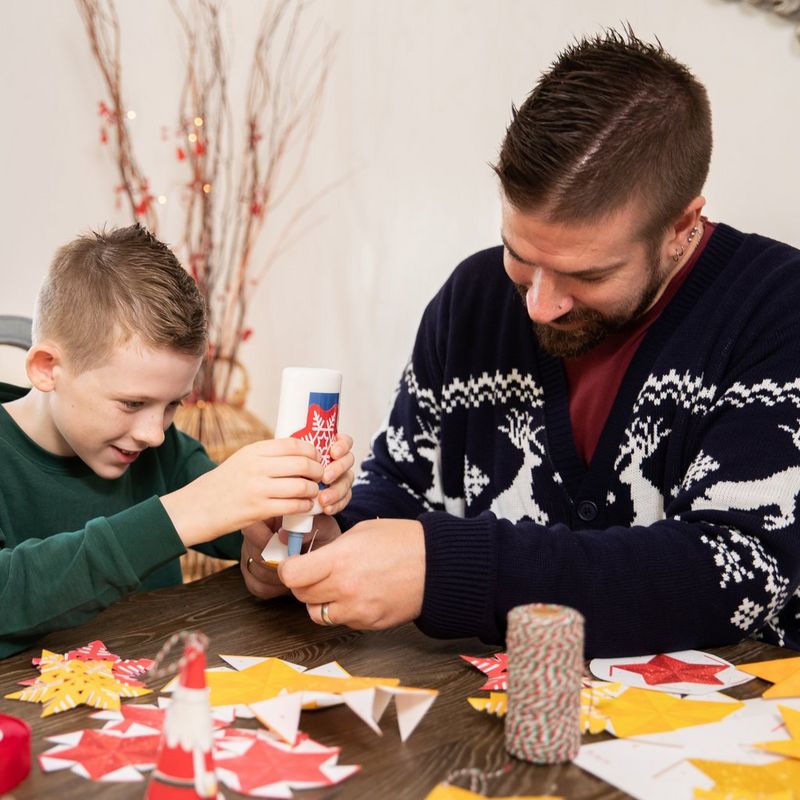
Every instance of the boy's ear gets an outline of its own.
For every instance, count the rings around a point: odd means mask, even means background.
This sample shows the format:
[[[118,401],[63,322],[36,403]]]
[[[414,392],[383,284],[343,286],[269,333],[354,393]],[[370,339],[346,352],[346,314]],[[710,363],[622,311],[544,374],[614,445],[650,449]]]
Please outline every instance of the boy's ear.
[[[34,387],[43,392],[54,391],[57,374],[63,363],[62,353],[57,345],[48,339],[31,347],[26,357],[26,370],[28,378]]]

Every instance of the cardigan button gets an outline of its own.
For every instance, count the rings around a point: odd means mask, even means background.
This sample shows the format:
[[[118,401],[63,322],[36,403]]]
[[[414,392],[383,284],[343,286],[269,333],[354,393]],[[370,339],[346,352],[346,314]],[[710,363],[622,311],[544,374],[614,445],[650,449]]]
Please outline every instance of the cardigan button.
[[[579,502],[576,509],[578,517],[585,522],[592,522],[598,515],[598,506],[592,501],[588,500],[584,500]]]

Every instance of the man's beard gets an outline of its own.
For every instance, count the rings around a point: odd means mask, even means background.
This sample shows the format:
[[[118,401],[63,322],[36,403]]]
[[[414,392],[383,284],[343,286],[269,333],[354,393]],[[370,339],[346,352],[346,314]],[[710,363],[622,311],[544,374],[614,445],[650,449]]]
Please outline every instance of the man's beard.
[[[649,308],[659,291],[667,275],[653,262],[649,281],[637,302],[629,308],[613,314],[605,315],[595,309],[585,308],[571,310],[554,321],[561,324],[578,325],[568,330],[556,329],[545,323],[532,323],[540,347],[550,355],[560,358],[571,358],[585,354],[609,335],[620,330],[643,314]],[[527,286],[515,285],[525,304],[527,292]]]

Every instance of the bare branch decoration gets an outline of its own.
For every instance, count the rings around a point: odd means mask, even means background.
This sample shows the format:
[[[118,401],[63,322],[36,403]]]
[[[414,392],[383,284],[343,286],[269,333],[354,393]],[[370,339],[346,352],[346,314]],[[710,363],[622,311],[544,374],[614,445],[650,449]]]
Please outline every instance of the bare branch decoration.
[[[307,4],[301,0],[268,0],[257,30],[241,119],[236,119],[230,107],[228,78],[230,71],[223,41],[221,16],[225,0],[170,0],[185,45],[185,73],[177,109],[175,156],[186,177],[182,199],[184,212],[182,232],[177,249],[208,301],[211,348],[198,381],[197,398],[207,401],[241,401],[241,394],[232,387],[241,344],[252,333],[246,322],[253,291],[283,250],[297,226],[320,197],[319,193],[289,207],[294,188],[307,160],[333,58],[334,38],[315,28],[305,33],[301,23]],[[124,195],[133,217],[157,233],[159,201],[136,160],[124,102],[120,50],[120,26],[114,0],[75,0],[110,100],[100,104],[101,140],[112,149],[120,179],[119,195]],[[266,259],[255,264],[254,254],[267,228],[271,229]],[[273,222],[277,207],[292,209],[285,221]]]

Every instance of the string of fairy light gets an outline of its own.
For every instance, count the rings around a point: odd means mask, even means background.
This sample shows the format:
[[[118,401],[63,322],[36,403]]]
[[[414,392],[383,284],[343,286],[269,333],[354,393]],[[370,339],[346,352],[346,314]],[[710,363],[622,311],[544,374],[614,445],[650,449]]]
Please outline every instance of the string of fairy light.
[[[205,144],[198,132],[204,125],[204,117],[197,115],[188,123],[193,127],[187,134],[185,130],[178,131],[177,137],[184,138],[194,150],[195,156],[202,157],[205,153]],[[99,101],[99,114],[103,120],[101,124],[100,137],[101,144],[107,144],[109,140],[107,127],[116,124],[116,114],[105,102]],[[150,195],[148,183],[146,179],[139,189],[143,192],[143,196],[136,210],[140,214],[146,210],[146,205],[152,199],[162,206],[168,202],[168,196],[162,193],[155,196]],[[186,161],[186,150],[179,145],[176,150],[177,161]],[[212,184],[205,180],[198,186],[206,195],[212,191]],[[130,122],[138,118],[135,110],[131,109],[125,112],[125,116]],[[122,191],[122,187],[118,187],[118,192]]]

